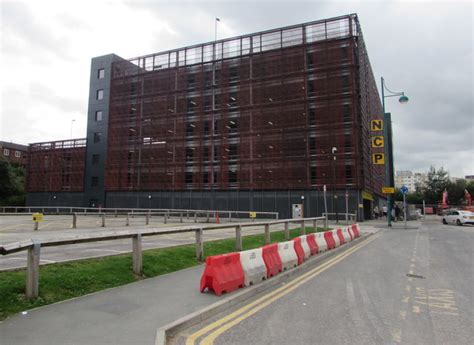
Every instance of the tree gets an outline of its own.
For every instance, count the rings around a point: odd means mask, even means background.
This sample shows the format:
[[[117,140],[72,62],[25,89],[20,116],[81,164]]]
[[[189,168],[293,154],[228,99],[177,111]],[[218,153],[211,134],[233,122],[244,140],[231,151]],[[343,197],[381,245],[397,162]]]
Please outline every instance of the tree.
[[[447,171],[442,167],[437,170],[435,167],[431,166],[429,171],[427,175],[427,180],[425,185],[423,188],[423,196],[427,204],[437,204],[442,198],[442,194],[444,190],[448,188],[449,182],[449,176]]]
[[[10,164],[9,162],[2,158],[0,158],[0,205],[18,205],[16,206],[24,205],[25,201],[25,177],[26,173],[24,168],[20,166]]]

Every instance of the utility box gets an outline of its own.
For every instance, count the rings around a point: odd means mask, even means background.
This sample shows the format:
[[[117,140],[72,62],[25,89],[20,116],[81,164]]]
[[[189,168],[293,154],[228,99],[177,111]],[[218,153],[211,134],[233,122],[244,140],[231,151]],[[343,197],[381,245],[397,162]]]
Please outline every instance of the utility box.
[[[303,218],[303,204],[293,204],[292,207],[292,218],[294,219]]]

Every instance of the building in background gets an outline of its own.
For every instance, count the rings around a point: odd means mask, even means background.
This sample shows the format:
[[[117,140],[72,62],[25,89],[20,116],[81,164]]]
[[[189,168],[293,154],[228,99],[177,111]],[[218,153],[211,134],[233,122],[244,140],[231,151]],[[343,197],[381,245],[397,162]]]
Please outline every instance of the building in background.
[[[474,179],[474,175],[466,175],[465,178],[467,181],[473,181]]]
[[[27,163],[28,147],[27,145],[23,145],[10,142],[0,141],[0,156],[11,163],[26,167]]]
[[[399,189],[403,186],[406,186],[410,192],[415,192],[417,187],[423,187],[427,180],[427,173],[414,173],[411,171],[397,171],[395,178],[395,187]]]
[[[378,202],[385,179],[385,166],[371,164],[370,120],[382,119],[382,107],[357,16],[353,14],[344,16],[250,34],[139,57],[127,60],[112,54],[93,58],[91,66],[87,140],[78,140],[80,146],[64,147],[66,142],[31,145],[30,161],[38,170],[30,169],[28,203],[32,205],[63,204],[86,206],[278,211],[281,217],[291,217],[292,204],[300,204],[304,196],[304,215],[318,216],[324,211],[323,186],[328,188],[328,212],[345,212],[345,195],[349,200],[349,210],[370,219],[373,204]],[[83,170],[75,175],[63,172],[72,167],[80,169],[80,155],[84,155]],[[71,154],[71,164],[64,158]]]

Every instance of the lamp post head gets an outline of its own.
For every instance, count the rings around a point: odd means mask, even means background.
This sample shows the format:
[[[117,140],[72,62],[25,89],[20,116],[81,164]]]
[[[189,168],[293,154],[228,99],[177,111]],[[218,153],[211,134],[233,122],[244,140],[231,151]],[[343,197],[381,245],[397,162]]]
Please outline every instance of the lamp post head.
[[[409,100],[409,98],[407,96],[403,95],[399,98],[399,103],[404,104],[406,104]]]

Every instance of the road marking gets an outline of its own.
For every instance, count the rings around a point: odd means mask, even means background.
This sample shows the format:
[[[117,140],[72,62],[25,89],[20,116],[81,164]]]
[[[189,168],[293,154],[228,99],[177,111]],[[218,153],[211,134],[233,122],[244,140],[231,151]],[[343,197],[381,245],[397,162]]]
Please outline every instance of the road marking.
[[[9,226],[2,228],[0,228],[0,231],[7,230],[22,226],[31,226],[32,223],[21,223],[23,224],[18,224]]]
[[[339,262],[356,251],[380,237],[380,233],[338,255],[326,262],[297,278],[291,282],[265,295],[254,301],[216,321],[189,336],[186,340],[186,345],[193,345],[198,338],[215,329],[216,329],[200,342],[200,344],[207,345],[213,344],[216,338],[227,330],[236,325],[270,304],[291,292],[300,286],[318,275]]]
[[[84,249],[87,251],[98,251],[118,253],[126,253],[126,251],[122,251],[109,249],[104,249],[93,248],[89,249]]]

